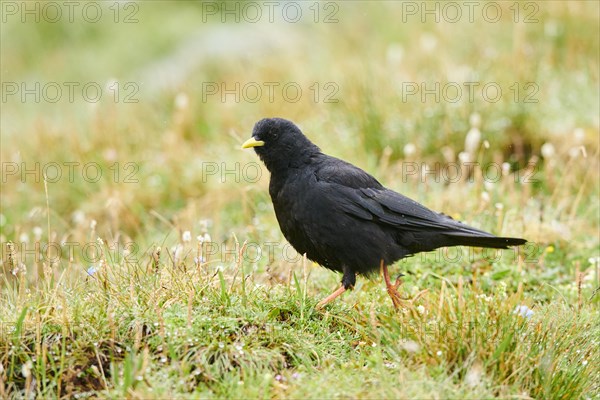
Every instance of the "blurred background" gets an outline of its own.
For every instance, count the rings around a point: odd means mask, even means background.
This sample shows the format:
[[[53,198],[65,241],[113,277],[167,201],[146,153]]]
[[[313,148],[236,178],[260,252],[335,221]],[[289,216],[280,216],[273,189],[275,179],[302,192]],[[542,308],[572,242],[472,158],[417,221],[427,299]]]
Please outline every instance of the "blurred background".
[[[483,398],[501,394],[522,398],[585,397],[593,386],[593,370],[580,363],[547,362],[565,373],[544,375],[537,346],[525,344],[516,333],[512,359],[503,357],[485,331],[477,341],[422,336],[402,329],[432,310],[452,322],[459,315],[489,318],[488,324],[509,333],[530,325],[514,325],[512,310],[524,297],[539,316],[547,304],[546,328],[535,328],[552,349],[562,338],[570,338],[555,357],[591,342],[575,360],[592,353],[596,343],[572,334],[588,334],[598,302],[600,196],[599,3],[595,1],[457,2],[371,1],[333,2],[197,2],[193,1],[39,2],[1,1],[1,189],[0,238],[2,249],[0,326],[25,320],[27,338],[0,335],[0,368],[0,398],[6,373],[24,392],[35,386],[41,396],[109,388],[114,397],[131,397],[134,383],[144,388],[133,365],[151,363],[152,374],[138,373],[168,394],[203,387],[222,397],[303,396],[325,393],[365,396],[396,397],[426,396]],[[305,263],[287,246],[277,224],[268,192],[269,174],[253,152],[239,149],[259,119],[276,116],[292,120],[326,153],[348,160],[374,175],[383,184],[437,210],[499,235],[528,238],[530,244],[495,257],[478,250],[458,249],[404,259],[393,271],[407,273],[403,290],[409,294],[430,288],[420,306],[398,323],[379,281],[360,279],[356,289],[335,305],[336,318],[313,313],[312,304],[339,284],[339,275]],[[277,380],[270,393],[245,391],[239,368],[254,376],[256,387]],[[469,371],[494,377],[459,390],[450,385]],[[43,332],[63,361],[46,361],[47,350],[36,345]],[[415,380],[392,376],[399,353]],[[256,346],[242,361],[244,339]],[[276,326],[280,333],[263,336],[263,326]],[[314,367],[310,380],[291,381]],[[480,304],[471,310],[461,299],[464,279],[467,304]],[[390,339],[380,355],[375,342]],[[373,307],[384,308],[376,324]],[[147,399],[153,386],[136,393]],[[244,241],[248,254],[236,258]],[[74,349],[65,347],[69,329]],[[119,382],[119,376],[130,376],[130,383]],[[191,373],[198,364],[209,370]],[[239,271],[247,280],[240,289]],[[374,376],[373,387],[361,384]],[[192,360],[185,367],[174,360]],[[419,346],[404,344],[407,337]]]
[[[495,205],[504,202],[520,219],[519,225],[498,233],[528,236],[531,240],[549,242],[573,239],[572,227],[589,234],[581,247],[597,246],[598,206],[598,4],[594,2],[484,2],[473,5],[407,2],[278,2],[274,4],[231,2],[177,2],[177,6],[161,1],[76,4],[4,2],[2,18],[2,242],[34,237],[33,228],[42,227],[46,237],[88,237],[91,220],[98,221],[95,230],[107,239],[134,240],[148,247],[189,230],[194,238],[209,226],[214,239],[225,240],[234,232],[241,237],[264,234],[280,241],[267,192],[268,174],[251,151],[239,151],[239,143],[249,137],[254,123],[262,117],[278,116],[294,120],[325,152],[349,160],[374,174],[385,184],[433,207],[493,227],[484,218],[497,212]],[[474,184],[463,184],[468,173],[463,162],[480,162],[479,175],[487,172],[491,179],[476,179]],[[460,183],[453,182],[455,171],[443,167],[453,163],[462,164]],[[43,183],[44,172],[51,179],[46,189]],[[50,212],[50,233],[48,227],[47,204]],[[497,177],[503,167],[505,178]]]

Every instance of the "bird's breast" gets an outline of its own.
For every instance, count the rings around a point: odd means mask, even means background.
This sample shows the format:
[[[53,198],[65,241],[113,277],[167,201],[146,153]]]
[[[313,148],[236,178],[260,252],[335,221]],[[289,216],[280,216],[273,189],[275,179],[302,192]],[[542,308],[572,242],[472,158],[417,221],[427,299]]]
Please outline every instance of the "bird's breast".
[[[326,215],[323,211],[324,206],[316,189],[316,181],[313,177],[294,174],[283,180],[279,179],[271,180],[270,187],[270,193],[277,219],[283,234],[290,244],[301,254],[307,253],[308,258],[314,259],[315,247],[319,241],[315,234],[325,222]]]

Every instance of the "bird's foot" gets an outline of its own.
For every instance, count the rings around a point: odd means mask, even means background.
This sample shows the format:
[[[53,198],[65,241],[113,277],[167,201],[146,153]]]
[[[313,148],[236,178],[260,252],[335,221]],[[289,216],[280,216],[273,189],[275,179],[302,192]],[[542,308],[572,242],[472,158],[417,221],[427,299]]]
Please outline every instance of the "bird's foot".
[[[343,284],[342,286],[335,291],[317,304],[315,308],[318,310],[323,308],[326,305],[334,300],[347,290],[346,289]]]
[[[387,286],[387,291],[389,295],[392,300],[395,309],[402,308],[408,308],[412,306],[416,300],[417,300],[426,293],[429,291],[426,289],[419,292],[412,298],[403,298],[397,290],[401,283],[401,279],[397,279],[395,284]]]
[[[401,276],[397,277],[393,285],[390,280],[389,273],[387,267],[382,260],[381,264],[381,268],[384,278],[388,294],[393,302],[394,308],[406,308],[412,306],[414,302],[428,291],[427,289],[423,290],[418,293],[411,299],[403,298],[398,291],[398,289],[402,283]]]

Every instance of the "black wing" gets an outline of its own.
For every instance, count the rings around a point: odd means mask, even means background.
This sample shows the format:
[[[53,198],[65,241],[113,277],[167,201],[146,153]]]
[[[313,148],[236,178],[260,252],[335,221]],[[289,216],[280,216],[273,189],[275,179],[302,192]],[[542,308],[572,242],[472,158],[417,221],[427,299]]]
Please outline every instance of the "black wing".
[[[316,173],[318,180],[330,183],[335,191],[340,194],[336,198],[340,209],[346,213],[360,219],[372,221],[402,230],[422,233],[436,242],[445,245],[466,245],[503,248],[512,245],[517,245],[525,243],[524,239],[501,238],[459,222],[444,214],[435,212],[415,201],[403,195],[383,187],[376,179],[361,169],[341,160],[331,158],[321,164]]]
[[[454,221],[450,217],[434,212],[413,200],[407,197],[386,188],[372,176],[363,170],[342,160],[325,155],[321,155],[315,174],[318,181],[326,182],[335,186],[334,190],[340,194],[336,198],[341,208],[348,213],[357,217],[369,220],[378,219],[385,223],[396,225],[434,228],[437,224],[441,228],[446,227],[445,220]]]

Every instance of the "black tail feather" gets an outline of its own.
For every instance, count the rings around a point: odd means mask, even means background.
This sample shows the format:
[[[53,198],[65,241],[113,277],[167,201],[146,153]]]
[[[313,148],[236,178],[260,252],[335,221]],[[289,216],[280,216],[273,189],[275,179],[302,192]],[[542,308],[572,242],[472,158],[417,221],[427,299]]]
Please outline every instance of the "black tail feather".
[[[488,236],[471,235],[457,232],[448,234],[447,235],[452,241],[454,245],[462,245],[476,247],[506,249],[512,246],[518,246],[526,243],[528,241],[521,238],[497,237],[492,235]]]

